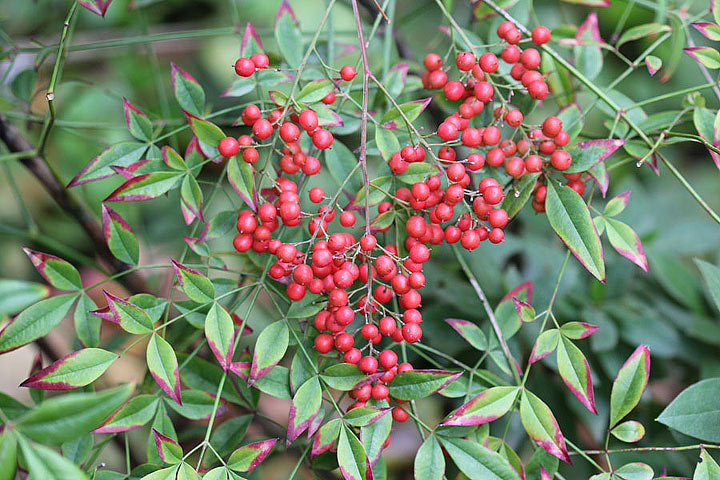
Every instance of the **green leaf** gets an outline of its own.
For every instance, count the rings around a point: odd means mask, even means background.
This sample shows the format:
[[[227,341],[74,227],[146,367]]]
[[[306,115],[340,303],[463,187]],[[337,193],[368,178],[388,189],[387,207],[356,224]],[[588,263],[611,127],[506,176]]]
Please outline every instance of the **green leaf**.
[[[645,59],[645,63],[648,70],[651,76],[654,76],[657,71],[661,69],[663,64],[662,59],[652,55],[648,55]]]
[[[227,371],[232,362],[232,358],[235,332],[234,323],[229,313],[215,302],[207,314],[204,324],[204,331],[210,348],[223,369]]]
[[[139,395],[130,400],[127,404],[108,418],[98,427],[92,433],[117,433],[132,430],[140,427],[150,422],[155,414],[160,400],[156,395],[145,394],[147,395]]]
[[[445,461],[442,449],[435,435],[429,435],[421,445],[417,451],[414,463],[414,474],[416,479],[433,480],[443,480],[445,471]]]
[[[387,124],[391,122],[397,123],[401,126],[405,125],[405,119],[402,118],[401,111],[409,122],[416,120],[429,103],[429,99],[421,99],[401,104],[391,109],[384,114],[380,122],[382,124]]]
[[[631,227],[624,223],[612,218],[605,218],[605,228],[610,242],[614,249],[624,257],[636,264],[646,272],[648,271],[648,263],[640,240],[638,235]]]
[[[583,354],[577,346],[570,340],[562,336],[557,347],[557,358],[558,370],[563,381],[574,396],[592,413],[597,414],[595,405],[592,378],[588,362]]]
[[[111,167],[126,167],[142,159],[148,149],[148,145],[144,143],[130,142],[122,142],[113,145],[104,151],[90,162],[72,179],[68,185],[70,187],[106,178],[117,174]]]
[[[601,281],[605,282],[605,272],[602,245],[593,223],[587,206],[581,197],[572,188],[561,186],[556,181],[549,181],[547,187],[547,196],[545,205],[548,219],[552,227],[565,244],[588,271]]]
[[[115,190],[104,200],[105,202],[126,201],[143,201],[159,197],[175,187],[180,181],[183,174],[179,172],[174,172],[161,171],[138,175],[128,180]]]
[[[696,383],[683,390],[663,411],[656,420],[661,423],[684,434],[709,442],[715,443],[720,441],[720,431],[715,427],[720,419],[720,378],[709,378]]]
[[[186,174],[181,185],[181,196],[183,204],[193,215],[203,221],[205,221],[203,215],[203,193],[195,177],[190,174]]]
[[[487,338],[483,331],[475,324],[466,320],[451,318],[449,318],[444,320],[474,348],[480,351],[484,351],[488,349],[488,343]]]
[[[526,204],[532,193],[538,178],[540,172],[524,174],[519,181],[513,185],[513,189],[504,197],[502,204],[502,208],[506,210],[510,218],[514,217],[524,206]]]
[[[428,163],[422,162],[409,163],[407,170],[403,173],[397,176],[397,179],[408,184],[413,184],[425,181],[427,176],[437,172],[434,166]]]
[[[389,161],[393,153],[400,151],[400,144],[395,134],[390,130],[376,125],[375,137],[377,146],[383,159],[387,162]]]
[[[180,107],[185,111],[193,115],[199,116],[203,114],[205,107],[205,94],[202,88],[197,81],[189,74],[175,64],[171,62],[171,77],[174,93]]]
[[[182,404],[180,393],[180,384],[178,364],[176,355],[171,345],[162,337],[155,333],[153,333],[147,346],[146,353],[146,361],[151,374],[160,388],[176,402]]]
[[[184,417],[193,420],[208,420],[213,412],[216,396],[213,394],[198,390],[183,390],[181,393],[181,404],[177,404],[169,401],[168,405],[179,414]],[[226,402],[221,399],[216,413],[216,417],[222,416],[226,409]]]
[[[376,412],[375,416],[369,420],[371,422],[367,425],[361,426],[361,434],[360,438],[368,458],[370,465],[375,465],[381,457],[382,452],[389,435],[390,435],[393,423],[392,415],[387,415],[391,410],[387,401],[377,402],[380,407]],[[347,413],[355,412],[356,408]]]
[[[626,421],[619,424],[612,429],[611,432],[613,436],[622,441],[628,443],[632,443],[640,441],[645,434],[645,429],[643,425],[636,421]]]
[[[224,457],[234,450],[236,445],[242,442],[253,418],[253,415],[242,415],[225,421],[212,432],[210,443],[220,455]],[[209,465],[215,462],[215,458],[209,457],[205,459],[205,464]]]
[[[61,446],[61,450],[64,456],[77,465],[82,465],[90,457],[94,443],[92,434],[88,433],[81,436],[75,439],[65,442]]]
[[[561,112],[574,107],[574,111],[579,111],[574,103],[574,97],[573,93],[575,89],[573,85],[569,71],[563,66],[556,62],[549,54],[542,52],[541,61],[541,71],[546,72],[546,82],[551,93],[555,95],[558,100],[558,104],[563,107],[571,107],[569,108],[564,108]],[[560,117],[566,129],[571,123]],[[571,140],[575,137],[568,131]],[[578,122],[581,129],[582,127],[582,122]]]
[[[130,395],[133,387],[130,383],[122,386],[96,393],[72,393],[54,397],[44,401],[36,408],[19,419],[17,423],[17,430],[35,441],[52,444],[59,444],[78,437],[90,431],[124,403]]]
[[[176,480],[178,472],[180,466],[181,465],[177,464],[172,466],[155,471],[149,474],[142,477],[141,480]]]
[[[622,146],[625,144],[625,140],[613,139],[615,140],[601,139],[596,140],[586,140],[567,150],[572,156],[572,164],[562,173],[577,173],[584,172],[603,162]]]
[[[195,270],[189,268],[171,259],[176,274],[178,282],[183,290],[190,300],[201,304],[213,302],[215,294],[215,290],[213,285],[208,278]]]
[[[112,315],[112,321],[118,324],[124,330],[132,334],[145,334],[153,331],[153,322],[147,313],[141,308],[127,301],[113,295],[106,291],[103,291]]]
[[[321,79],[307,83],[295,97],[295,101],[307,104],[318,102],[334,90],[334,83],[329,79]]]
[[[336,181],[338,185],[342,185],[353,169],[358,162],[356,157],[342,142],[335,141],[332,148],[324,150],[325,162],[332,177]],[[351,192],[359,191],[361,184],[361,179],[358,168],[345,185],[345,189]]]
[[[648,346],[640,345],[626,361],[619,371],[617,376],[614,381],[611,392],[611,403],[609,427],[612,428],[629,413],[638,403],[646,387],[649,378],[650,360],[650,354]]]
[[[320,376],[325,383],[330,387],[342,391],[348,391],[353,389],[357,384],[366,380],[367,376],[361,372],[356,364],[340,363],[331,366],[324,370]]]
[[[644,463],[637,462],[635,463],[630,463],[622,466],[613,472],[612,479],[615,480],[652,480],[654,476],[654,472],[652,468]]]
[[[700,460],[695,469],[693,476],[693,480],[712,480],[720,478],[720,466],[715,461],[707,452],[705,448],[701,448]]]
[[[28,470],[32,479],[53,480],[87,480],[88,478],[82,470],[76,465],[55,451],[42,445],[36,444],[30,445],[22,436],[18,436],[18,442]]]
[[[162,461],[168,464],[174,464],[182,462],[183,450],[176,440],[161,433],[154,428],[153,427],[152,431],[157,452]]]
[[[402,400],[416,400],[430,395],[443,388],[462,374],[462,372],[456,371],[432,370],[413,370],[399,373],[387,384],[390,391],[390,396]]]
[[[289,5],[282,4],[277,14],[274,32],[279,50],[287,62],[292,67],[297,67],[301,64],[303,57],[303,38],[300,29],[295,20],[295,15]]]
[[[17,462],[17,441],[15,436],[11,431],[0,433],[0,480],[13,480],[15,477]]]
[[[344,426],[340,430],[338,442],[337,453],[338,462],[342,476],[347,480],[363,480],[366,478],[367,456],[363,446],[351,430]]]
[[[346,413],[343,417],[346,424],[357,427],[363,427],[374,423],[390,412],[391,408],[382,408],[365,406],[363,407],[356,407]]]
[[[596,78],[602,70],[603,66],[603,52],[597,42],[603,42],[599,35],[597,14],[594,12],[588,16],[586,21],[579,27],[576,39],[581,44],[574,47],[575,61],[575,67],[589,79],[592,80]]]
[[[116,212],[103,203],[102,206],[102,215],[103,231],[106,241],[111,252],[115,257],[124,262],[129,264],[136,265],[139,260],[139,248],[138,241],[128,223]]]
[[[707,68],[712,69],[716,69],[720,68],[720,53],[715,49],[711,47],[689,47],[682,50],[698,62]]]
[[[197,357],[198,356],[190,357],[186,354],[180,353],[178,356],[180,361],[184,366],[180,373],[183,384],[190,388],[215,393],[217,392],[218,385],[221,379],[224,374],[222,369],[216,364]],[[242,404],[242,399],[229,382],[226,382],[223,388],[222,397],[231,402]]]
[[[9,315],[13,315],[21,311],[31,305],[41,300],[47,296],[50,290],[48,286],[37,283],[11,279],[0,279],[0,318]]]
[[[177,435],[172,420],[168,414],[164,403],[160,402],[154,419],[151,425],[151,431],[156,431],[172,439],[177,439]],[[163,461],[158,452],[157,445],[155,441],[155,435],[147,435],[146,454],[149,463],[158,464],[162,463]]]
[[[712,299],[718,311],[720,311],[720,268],[702,260],[695,258],[694,260],[700,271],[704,280],[708,294],[708,298]]]
[[[37,78],[37,73],[33,67],[19,72],[12,81],[10,85],[10,88],[14,96],[21,100],[30,103],[32,100],[33,92]]]
[[[286,322],[282,320],[271,323],[265,327],[258,337],[256,342],[249,376],[251,383],[269,372],[284,356],[289,343],[289,330]]]
[[[318,414],[322,405],[322,389],[318,378],[313,376],[301,385],[297,390],[292,401],[289,414],[287,440],[288,445],[300,436],[311,424]]]
[[[239,161],[236,157],[232,157],[228,160],[227,169],[227,174],[229,182],[233,188],[248,206],[253,206],[252,202],[254,187],[254,178],[253,167],[249,164],[243,161]]]
[[[179,466],[177,474],[176,480],[200,480],[200,475],[196,472],[192,466],[185,462],[184,462]]]
[[[29,411],[30,409],[22,403],[18,401],[12,397],[4,393],[0,392],[0,409],[10,420],[14,420],[18,418]],[[4,424],[4,422],[0,422],[0,423]]]
[[[217,147],[220,141],[226,136],[220,128],[211,122],[189,114],[188,121],[191,129],[199,141],[211,146]]]
[[[39,273],[54,287],[61,290],[71,291],[81,289],[82,287],[79,271],[68,262],[58,257],[24,248],[23,249],[28,256]]]
[[[686,267],[684,263],[680,261],[678,257],[669,253],[662,252],[652,252],[650,260],[652,264],[655,277],[662,287],[676,300],[680,303],[697,312],[701,312],[705,311],[701,290],[700,280],[697,274]]]
[[[311,459],[318,455],[329,450],[335,443],[338,437],[341,424],[341,419],[337,418],[329,421],[321,427],[315,434],[312,446],[311,455]]]
[[[570,464],[570,459],[567,452],[564,439],[556,420],[550,409],[543,401],[530,391],[523,390],[521,397],[520,408],[521,421],[528,435],[542,448],[552,455]]]
[[[0,331],[0,353],[4,353],[18,348],[44,336],[60,323],[79,296],[76,292],[52,297],[38,302],[24,310]]]
[[[616,44],[616,48],[619,48],[622,44],[642,38],[658,35],[660,33],[670,31],[672,30],[670,26],[656,23],[647,23],[649,24],[640,25],[633,27],[627,30],[621,35]]]
[[[152,124],[148,118],[143,112],[133,105],[125,98],[123,98],[123,104],[126,123],[131,134],[137,139],[141,141],[148,142],[152,139],[153,133]]]
[[[270,452],[278,439],[273,437],[273,439],[265,440],[252,443],[239,448],[234,451],[228,460],[227,466],[233,470],[243,472],[250,471],[257,467],[266,457]]]
[[[114,361],[118,358],[117,354],[98,348],[86,348],[70,354],[54,362],[49,366],[35,373],[23,382],[20,386],[50,390],[65,390],[77,388],[88,385],[101,376]]]
[[[603,211],[603,216],[608,217],[613,217],[618,215],[623,212],[629,202],[630,190],[616,196],[609,201],[606,205]]]
[[[511,386],[500,386],[487,389],[477,395],[451,413],[440,425],[447,426],[460,426],[479,425],[491,422],[505,415],[513,407],[519,388]]]
[[[439,437],[440,441],[445,449],[458,467],[470,480],[520,480],[518,473],[512,467],[509,462],[499,454],[473,441],[459,438],[455,438]]]
[[[307,318],[313,316],[323,309],[328,303],[319,295],[308,293],[300,300],[292,302],[287,312],[287,318]]]

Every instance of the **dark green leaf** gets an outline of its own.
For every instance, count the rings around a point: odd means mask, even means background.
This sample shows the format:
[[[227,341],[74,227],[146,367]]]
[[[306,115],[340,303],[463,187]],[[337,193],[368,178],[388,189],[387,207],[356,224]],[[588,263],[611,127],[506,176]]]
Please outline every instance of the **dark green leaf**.
[[[174,351],[171,345],[162,337],[155,333],[153,333],[147,346],[146,355],[146,361],[151,374],[160,388],[176,402],[181,405],[179,370],[177,359]]]
[[[27,308],[11,321],[0,333],[0,354],[16,349],[45,335],[58,325],[68,312],[79,295],[76,292],[52,297],[41,301]]]
[[[437,480],[443,480],[445,471],[445,461],[442,449],[435,435],[429,435],[421,445],[418,450],[415,456],[414,467],[414,474],[416,479]]]
[[[471,480],[519,480],[520,478],[508,461],[497,453],[475,442],[459,438],[455,438],[439,437],[442,444],[459,469]]]
[[[617,376],[614,381],[611,393],[610,416],[609,428],[612,428],[629,413],[638,403],[647,385],[649,377],[650,361],[650,354],[648,346],[640,345],[630,357],[626,361],[619,371]]]
[[[684,434],[709,442],[720,442],[720,432],[715,427],[720,419],[720,378],[711,378],[695,383],[684,390],[666,407],[657,419],[657,421]]]
[[[399,373],[388,384],[391,397],[403,400],[416,400],[431,395],[444,387],[461,375],[462,372],[447,371],[439,370],[413,370]]]

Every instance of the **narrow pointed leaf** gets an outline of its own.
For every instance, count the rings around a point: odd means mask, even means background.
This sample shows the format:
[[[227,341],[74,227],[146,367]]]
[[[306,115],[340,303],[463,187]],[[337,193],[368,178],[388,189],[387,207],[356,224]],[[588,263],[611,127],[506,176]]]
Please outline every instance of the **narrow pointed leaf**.
[[[15,478],[17,463],[17,441],[15,436],[10,432],[6,432],[4,433],[0,433],[0,480],[12,480]]]
[[[79,3],[90,11],[102,17],[104,17],[107,10],[112,0],[78,0],[78,4]]]
[[[672,30],[670,26],[656,23],[648,23],[650,24],[639,25],[628,29],[621,35],[616,44],[616,48],[625,43],[645,37],[658,35],[660,33],[670,31]]]
[[[183,450],[177,441],[161,433],[153,428],[152,432],[158,454],[163,462],[170,464],[180,463],[183,456]]]
[[[484,351],[488,349],[488,345],[487,338],[483,331],[475,324],[469,321],[460,319],[449,318],[444,320],[472,346],[477,350]]]
[[[335,389],[342,391],[349,391],[365,381],[368,377],[360,371],[356,364],[340,363],[331,366],[324,370],[320,376],[326,384]]]
[[[614,249],[623,256],[637,265],[646,272],[648,271],[648,263],[639,237],[635,231],[626,224],[617,220],[610,218],[605,218],[605,228],[610,242]]]
[[[208,303],[214,301],[215,292],[214,287],[208,278],[200,273],[181,264],[171,259],[176,274],[178,282],[185,293],[191,300],[197,303]]]
[[[712,47],[689,47],[687,48],[683,48],[683,51],[692,57],[696,61],[707,68],[712,69],[716,69],[720,68],[720,53]]]
[[[153,133],[152,124],[146,115],[139,109],[133,105],[125,98],[123,98],[123,105],[126,123],[131,134],[137,139],[141,141],[147,142],[151,140]]]
[[[380,122],[384,127],[392,129],[405,125],[405,118],[411,122],[418,118],[419,116],[430,103],[431,98],[424,98],[401,104],[391,109],[384,114]]]
[[[110,194],[104,201],[106,202],[129,201],[142,201],[152,199],[160,196],[172,189],[181,181],[182,174],[178,172],[163,172],[148,173],[136,176],[128,180]]]
[[[443,480],[445,471],[445,459],[440,445],[435,435],[429,435],[421,445],[417,451],[414,463],[414,473],[415,479],[432,480]]]
[[[706,285],[709,298],[713,301],[717,310],[720,311],[720,268],[707,262],[696,258],[694,260],[701,273]]]
[[[103,203],[102,206],[102,217],[103,231],[106,241],[111,252],[115,257],[124,262],[135,266],[139,260],[139,248],[138,241],[133,231],[127,223],[119,214]]]
[[[50,288],[43,284],[18,280],[4,279],[0,279],[0,318],[9,315],[15,315],[31,305],[45,298],[50,293]]]
[[[179,372],[177,358],[171,345],[163,338],[156,334],[153,334],[148,344],[146,352],[146,361],[151,374],[161,389],[177,403],[181,404]]]
[[[216,396],[208,392],[197,390],[183,390],[181,393],[181,404],[177,404],[172,402],[167,402],[168,406],[184,417],[193,420],[209,420],[212,414],[216,400]],[[216,418],[222,416],[225,412],[227,408],[227,402],[221,398],[216,411]]]
[[[93,159],[69,182],[68,187],[72,187],[78,185],[102,179],[115,175],[117,173],[110,167],[127,167],[141,160],[148,149],[148,145],[143,143],[131,142],[123,142],[114,145],[105,150],[98,156]]]
[[[661,69],[663,64],[662,59],[652,55],[648,55],[645,59],[645,63],[647,68],[650,75],[653,76]]]
[[[342,424],[340,419],[336,418],[331,420],[319,428],[314,438],[310,457],[312,458],[331,449],[336,442]]]
[[[86,348],[70,354],[54,362],[49,366],[35,373],[23,382],[20,386],[50,390],[65,390],[77,388],[88,385],[103,374],[108,367],[118,358],[117,354],[98,348]]]
[[[253,53],[262,53],[263,49],[260,37],[254,27],[250,22],[247,22],[241,41],[241,56],[249,58]]]
[[[624,140],[615,139],[613,140],[602,139],[600,140],[588,140],[579,143],[574,147],[567,150],[572,156],[572,163],[569,168],[563,171],[563,173],[572,173],[583,172],[592,168],[605,160],[624,144]]]
[[[61,322],[79,295],[75,292],[48,298],[36,303],[24,310],[0,331],[0,354],[16,349],[46,335]]]
[[[517,396],[518,388],[509,386],[507,387],[501,386],[491,388],[484,391],[474,397],[469,401],[451,413],[440,425],[449,426],[458,426],[479,425],[488,423],[501,417],[507,413],[512,407]]]
[[[312,377],[300,386],[294,396],[291,405],[289,413],[287,438],[286,443],[289,446],[296,439],[307,429],[318,414],[322,404],[322,390],[318,377]]]
[[[516,312],[522,323],[528,323],[534,321],[536,316],[534,308],[528,303],[515,297],[512,298],[515,308]]]
[[[554,351],[558,344],[560,336],[558,329],[550,329],[539,335],[534,345],[528,361],[529,364],[535,363],[548,355]]]
[[[556,420],[549,407],[539,398],[531,392],[524,390],[521,395],[520,412],[522,424],[529,436],[542,448],[552,455],[569,464],[572,463],[568,454],[564,439]]]
[[[44,401],[36,408],[19,419],[16,424],[19,432],[36,441],[45,443],[58,444],[71,440],[89,432],[98,425],[121,405],[125,402],[132,392],[133,385],[128,384],[101,392],[81,393],[71,393],[54,397]]]
[[[289,340],[289,332],[288,327],[285,321],[280,320],[270,324],[261,332],[257,339],[253,356],[249,377],[251,381],[258,379],[270,371],[284,356],[288,346]]]
[[[693,27],[704,36],[710,40],[715,41],[715,42],[720,41],[720,27],[718,24],[711,22],[697,22],[692,24]]]
[[[76,268],[66,261],[56,256],[39,252],[24,248],[24,250],[37,270],[49,284],[60,290],[72,291],[82,288],[80,275]]]
[[[187,115],[189,124],[191,129],[199,141],[208,145],[215,147],[217,147],[220,141],[226,136],[220,128],[211,122],[200,118],[194,115],[190,114]]]
[[[396,135],[391,130],[377,126],[376,127],[375,138],[377,147],[382,157],[385,161],[389,161],[393,153],[400,151],[400,145]]]
[[[611,432],[614,437],[626,443],[632,443],[640,441],[645,436],[645,428],[640,422],[634,421],[626,421],[619,424],[612,429]]]
[[[306,104],[318,102],[334,90],[334,85],[332,81],[328,79],[321,79],[310,82],[303,87],[295,97],[296,102],[301,102]]]
[[[233,470],[243,472],[251,471],[259,465],[266,457],[270,452],[278,439],[275,438],[256,442],[244,446],[237,449],[233,452],[228,460],[228,467]]]
[[[593,385],[589,365],[585,357],[579,349],[568,338],[562,337],[557,348],[557,360],[559,373],[564,382],[574,396],[589,410],[593,413],[598,414],[595,406]]]
[[[360,440],[367,455],[370,467],[375,466],[380,458],[393,425],[393,420],[391,415],[387,415],[391,410],[387,401],[378,402],[381,413],[379,417],[375,418],[367,425],[361,427]],[[352,409],[350,413],[358,409]]]
[[[529,199],[537,182],[537,178],[540,176],[539,172],[529,173],[522,176],[521,178],[504,198],[502,204],[502,208],[505,209],[511,219],[520,212]]]
[[[181,185],[181,198],[184,206],[196,217],[204,222],[205,220],[203,214],[203,196],[202,191],[196,179],[192,175],[188,174],[184,178]]]
[[[430,395],[442,389],[463,373],[459,371],[429,370],[413,370],[399,373],[388,384],[391,397],[403,400],[416,400]]]
[[[367,456],[362,445],[353,432],[348,428],[343,426],[340,430],[338,442],[337,453],[338,462],[342,476],[346,480],[365,480],[367,468]]]
[[[619,371],[613,383],[611,392],[610,409],[610,418],[609,427],[612,428],[634,408],[638,403],[647,385],[649,377],[650,361],[650,352],[648,347],[644,345],[640,345],[626,361]]]
[[[243,201],[254,211],[255,207],[253,200],[254,184],[254,179],[253,166],[243,161],[239,161],[236,157],[232,157],[228,160],[227,171],[228,180],[230,184]]]
[[[710,454],[709,455],[706,449],[702,447],[700,454],[700,460],[695,469],[693,476],[693,480],[711,480],[720,478],[720,467]]]
[[[214,303],[205,319],[204,331],[210,348],[223,369],[227,371],[232,361],[232,356],[234,344],[234,338],[235,332],[234,323],[230,315],[221,307]]]
[[[562,325],[560,329],[561,333],[565,336],[571,339],[576,340],[583,339],[588,337],[597,331],[600,328],[597,326],[582,322],[569,322]]]
[[[117,433],[132,430],[140,427],[151,421],[157,410],[160,399],[155,395],[146,394],[137,396],[132,399],[128,403],[117,410],[92,432],[95,433]]]
[[[163,161],[166,165],[174,170],[177,170],[185,172],[188,168],[188,167],[184,159],[171,147],[166,145],[162,147],[161,152],[161,156]]]
[[[79,467],[63,456],[54,450],[39,444],[34,444],[30,445],[24,437],[18,435],[18,443],[31,478],[35,479],[52,480],[88,480],[87,476]]]
[[[686,435],[698,438],[704,441],[716,443],[720,441],[720,433],[716,426],[720,418],[720,378],[710,378],[698,382],[686,388],[666,407],[656,420],[661,423]]]
[[[195,470],[192,466],[185,462],[183,462],[179,467],[177,473],[176,480],[201,480],[200,475]]]
[[[514,470],[508,461],[499,454],[475,442],[459,438],[453,438],[439,437],[441,443],[459,469],[471,480],[520,480],[518,473]]]
[[[304,49],[303,46],[303,38],[296,18],[295,13],[287,0],[283,0],[276,14],[274,33],[280,51],[288,63],[292,67],[298,67],[302,61]]]
[[[385,415],[390,412],[391,408],[366,407],[357,407],[347,412],[343,417],[344,420],[347,424],[358,427],[363,427],[371,424],[377,421]]]
[[[554,181],[549,181],[547,187],[546,210],[549,223],[561,239],[586,269],[602,282],[605,282],[605,270],[602,245],[592,220],[587,206],[581,197],[569,187],[561,186]]]
[[[199,83],[188,73],[175,64],[171,62],[171,76],[174,93],[180,107],[185,111],[193,115],[199,116],[203,114],[205,107],[205,94]]]

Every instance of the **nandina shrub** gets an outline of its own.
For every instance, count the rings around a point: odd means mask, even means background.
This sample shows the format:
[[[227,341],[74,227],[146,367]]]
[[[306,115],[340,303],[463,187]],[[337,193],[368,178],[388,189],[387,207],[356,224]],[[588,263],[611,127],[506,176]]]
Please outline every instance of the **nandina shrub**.
[[[617,89],[628,75],[671,79],[683,48],[704,75],[720,66],[720,54],[711,46],[695,46],[689,36],[690,26],[712,42],[720,39],[719,7],[710,12],[627,4],[609,44],[602,38],[597,10],[584,7],[581,25],[536,25],[530,2],[479,2],[471,7],[473,22],[463,28],[448,2],[431,3],[440,25],[436,41],[414,46],[422,55],[390,65],[397,5],[350,2],[357,40],[350,45],[335,41],[331,18],[343,4],[330,0],[312,37],[304,35],[292,6],[283,0],[274,20],[274,46],[248,21],[240,32],[240,53],[232,66],[237,77],[219,96],[232,101],[222,110],[179,57],[168,68],[172,91],[184,118],[175,131],[150,115],[133,99],[122,98],[123,111],[105,114],[124,118],[128,135],[91,160],[64,187],[48,164],[45,146],[56,124],[55,95],[73,20],[89,11],[105,16],[110,1],[71,2],[46,97],[50,107],[35,148],[5,116],[0,117],[8,160],[21,160],[86,231],[104,274],[90,282],[53,241],[24,249],[45,284],[3,279],[0,312],[11,316],[0,333],[0,354],[34,343],[48,348],[44,338],[73,311],[73,348],[46,365],[40,356],[21,387],[29,390],[33,404],[0,395],[0,480],[28,474],[33,478],[231,479],[236,478],[408,478],[410,469],[385,460],[385,452],[401,451],[418,479],[548,479],[552,478],[647,479],[669,475],[720,478],[709,444],[692,444],[680,435],[718,443],[719,380],[704,379],[661,405],[647,401],[653,355],[670,369],[679,333],[655,314],[642,318],[645,298],[656,285],[645,277],[651,259],[665,296],[653,307],[691,320],[675,322],[694,333],[684,346],[718,343],[712,308],[720,307],[720,268],[698,258],[697,265],[708,287],[705,300],[695,278],[677,259],[658,253],[646,255],[641,238],[624,217],[632,193],[614,185],[617,170],[629,163],[657,173],[663,164],[716,223],[720,218],[674,164],[666,146],[690,140],[706,147],[718,167],[718,114],[699,93],[718,82],[697,83],[637,103]],[[124,206],[157,198],[173,222],[185,225],[183,248],[163,251],[169,261],[146,262],[143,241]],[[146,368],[138,382],[109,385],[102,375],[119,359],[142,349]],[[99,221],[73,195],[92,184],[103,190]],[[103,451],[118,441],[127,462],[122,473],[104,467]],[[662,13],[657,22],[623,25],[638,8]],[[657,451],[692,454],[692,464],[649,457]],[[605,79],[603,62],[616,68],[609,55],[622,60],[625,72]],[[676,106],[648,115],[642,109],[658,100],[674,100]],[[290,459],[280,474],[264,466],[278,458]],[[644,45],[633,61],[627,58],[631,42]],[[602,11],[610,2],[587,2],[581,2]],[[217,120],[234,113],[231,126]],[[643,293],[623,279],[633,276]],[[668,441],[666,425],[679,436]],[[667,39],[673,49],[659,54]]]

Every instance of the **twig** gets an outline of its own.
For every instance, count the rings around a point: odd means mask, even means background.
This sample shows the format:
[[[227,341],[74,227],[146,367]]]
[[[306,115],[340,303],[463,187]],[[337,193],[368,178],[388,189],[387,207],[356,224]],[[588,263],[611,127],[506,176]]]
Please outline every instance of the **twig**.
[[[19,160],[26,166],[40,182],[62,210],[77,221],[89,237],[98,256],[109,266],[113,273],[118,273],[130,269],[131,267],[113,256],[107,245],[100,225],[90,210],[68,193],[42,157],[34,155]],[[33,151],[34,147],[22,134],[4,115],[0,113],[0,139],[11,152],[18,152]],[[136,271],[124,277],[124,282],[129,289],[135,292],[145,292],[150,291],[143,277]]]

